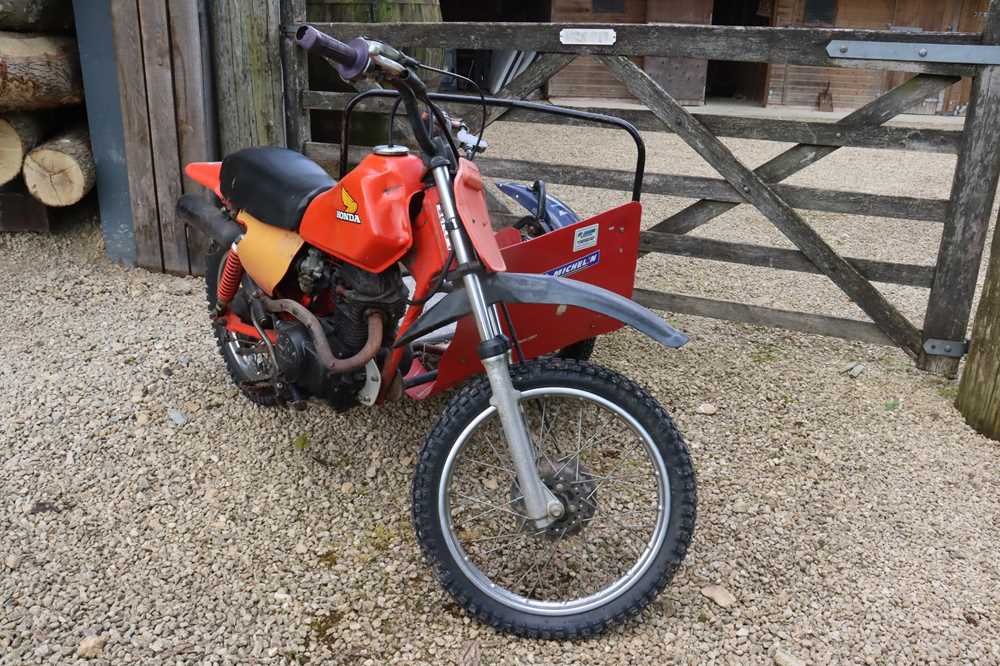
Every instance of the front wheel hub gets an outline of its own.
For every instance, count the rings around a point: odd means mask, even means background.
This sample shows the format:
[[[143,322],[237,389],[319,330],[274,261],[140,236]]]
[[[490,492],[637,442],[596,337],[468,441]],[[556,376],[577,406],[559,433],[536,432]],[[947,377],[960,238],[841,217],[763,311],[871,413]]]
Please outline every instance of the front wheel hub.
[[[596,483],[587,469],[575,457],[551,462],[545,461],[539,464],[539,473],[542,481],[558,501],[559,507],[554,505],[549,507],[549,516],[553,520],[540,535],[551,539],[559,539],[579,534],[593,519],[597,511]],[[511,494],[513,508],[520,513],[525,513],[526,509],[524,505],[522,494],[515,479],[512,485]],[[521,528],[534,534],[538,532],[533,521],[525,520]]]

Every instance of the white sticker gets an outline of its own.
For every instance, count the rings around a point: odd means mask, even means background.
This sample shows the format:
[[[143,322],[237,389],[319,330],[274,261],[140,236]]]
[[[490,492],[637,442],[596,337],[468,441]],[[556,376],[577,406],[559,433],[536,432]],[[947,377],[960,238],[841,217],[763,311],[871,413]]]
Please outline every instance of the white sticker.
[[[565,28],[560,31],[560,43],[566,45],[582,45],[609,46],[616,43],[616,31],[611,29],[569,28]]]
[[[598,236],[599,224],[595,224],[577,229],[574,234],[573,253],[596,246],[598,242]]]

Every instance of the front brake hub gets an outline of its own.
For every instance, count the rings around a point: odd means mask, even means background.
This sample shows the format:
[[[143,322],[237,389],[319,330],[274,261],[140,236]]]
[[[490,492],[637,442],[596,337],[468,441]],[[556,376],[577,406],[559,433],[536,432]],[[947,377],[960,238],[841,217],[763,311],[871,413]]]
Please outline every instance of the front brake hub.
[[[539,472],[542,481],[563,506],[563,515],[548,525],[540,536],[557,539],[579,534],[592,520],[597,510],[596,483],[587,469],[575,458],[551,462],[546,461],[539,463]],[[512,507],[519,513],[525,513],[525,509],[522,494],[515,479],[511,487]],[[535,534],[537,530],[531,521],[524,521],[522,528]]]

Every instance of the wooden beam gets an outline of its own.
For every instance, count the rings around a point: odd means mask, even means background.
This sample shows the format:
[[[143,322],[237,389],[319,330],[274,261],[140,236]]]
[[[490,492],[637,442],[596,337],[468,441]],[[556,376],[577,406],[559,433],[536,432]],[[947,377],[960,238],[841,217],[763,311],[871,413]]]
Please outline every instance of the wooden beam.
[[[880,125],[930,96],[953,84],[957,79],[950,77],[927,76],[915,77],[851,113],[834,124],[839,127],[852,128]],[[777,183],[813,164],[836,151],[837,147],[802,144],[789,149],[778,155],[756,169],[755,173],[768,182]],[[655,225],[651,230],[672,233],[686,233],[716,218],[734,207],[731,203],[715,201],[699,201]]]
[[[801,252],[793,250],[717,240],[686,235],[677,235],[652,232],[641,232],[640,249],[647,252],[654,252],[785,270],[821,274],[815,265]],[[934,277],[934,266],[895,263],[856,258],[844,257],[863,277],[872,281],[921,287],[930,287]]]
[[[945,225],[938,254],[937,269],[925,317],[924,339],[964,340],[966,333],[1000,173],[1000,78],[1000,65],[983,68],[974,81],[965,123],[965,130],[952,188],[950,213]],[[952,378],[957,374],[960,359],[922,354],[917,367]],[[1000,43],[1000,0],[991,0],[984,41],[988,43]]]
[[[692,112],[715,136],[735,138],[842,147],[853,147],[953,154],[957,152],[962,131],[898,126],[846,126],[837,123],[734,116],[710,113],[692,108]],[[628,121],[644,132],[673,132],[648,110],[593,107],[581,108],[577,110],[614,116]],[[555,115],[527,109],[509,109],[503,116],[503,121],[570,126],[595,127],[594,123],[586,120]],[[308,90],[302,94],[303,106],[308,109],[341,110],[354,94]],[[365,112],[389,112],[393,100],[371,98],[360,103]],[[470,96],[468,102],[445,104],[459,110],[456,114],[463,116],[469,113],[468,106],[480,104],[478,97]]]
[[[882,195],[845,191],[840,191],[778,184],[773,187],[794,208],[859,215],[939,222],[944,220],[949,202],[944,200]],[[630,192],[634,175],[633,171],[585,167],[518,160],[480,157],[477,161],[484,175],[496,178],[523,180],[541,179],[547,182],[582,187],[592,187]],[[724,180],[702,177],[652,173],[644,175],[643,193],[730,202],[735,205],[746,202],[746,198]]]
[[[783,328],[790,330],[881,345],[893,346],[894,344],[876,325],[869,322],[764,307],[735,302],[639,289],[634,289],[633,300],[648,308],[675,313],[693,315],[762,326]]]
[[[444,22],[430,27],[420,23],[315,23],[315,28],[344,40],[363,35],[401,47],[421,47],[467,49],[511,49],[552,53],[642,56],[675,56],[713,60],[764,62],[831,67],[840,67],[948,74],[963,76],[972,74],[976,67],[943,63],[855,60],[830,58],[825,51],[832,39],[889,42],[972,45],[979,43],[980,35],[975,33],[922,32],[917,34],[891,31],[817,28],[783,28],[686,24],[590,24]],[[575,29],[613,31],[615,42],[611,45],[577,44],[565,39],[566,31]]]
[[[149,113],[149,126],[157,207],[159,211],[159,224],[163,258],[163,271],[187,276],[190,272],[185,225],[175,215],[176,202],[181,194],[180,170],[170,43],[164,36],[170,34],[166,6],[161,0],[139,0],[139,17],[146,81],[146,91]]]
[[[943,222],[949,204],[947,200],[930,199],[829,190],[779,184],[773,187],[792,207],[828,212],[935,222]],[[594,168],[519,160],[481,157],[476,160],[484,176],[498,179],[527,180],[541,179],[549,183],[631,192],[633,171]],[[668,174],[646,173],[644,181],[643,193],[699,199],[708,198],[731,202],[735,205],[746,202],[745,198],[723,179]],[[339,144],[308,142],[304,149],[305,154],[328,168],[339,168]],[[368,149],[355,145],[350,152],[351,163],[357,163]]]
[[[882,294],[842,257],[791,208],[760,175],[746,167],[723,144],[632,61],[622,56],[600,56],[599,58],[631,92],[663,121],[674,128],[676,133],[736,188],[759,210],[826,275],[836,284],[900,347],[912,354],[920,353],[920,333]]]

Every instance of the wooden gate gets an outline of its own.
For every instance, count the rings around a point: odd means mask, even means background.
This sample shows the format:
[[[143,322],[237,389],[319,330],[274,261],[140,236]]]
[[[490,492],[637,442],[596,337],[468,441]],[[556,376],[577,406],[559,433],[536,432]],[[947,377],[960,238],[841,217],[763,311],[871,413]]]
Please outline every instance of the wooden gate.
[[[317,28],[344,41],[360,34],[406,48],[520,49],[544,54],[498,95],[523,99],[579,54],[594,55],[647,107],[645,111],[616,112],[644,130],[674,132],[720,173],[722,180],[647,173],[644,191],[698,200],[642,233],[641,250],[826,275],[870,318],[870,322],[769,308],[690,295],[636,289],[635,300],[656,309],[897,346],[915,358],[921,368],[953,377],[966,347],[965,338],[1000,169],[1000,64],[994,45],[1000,43],[1000,0],[992,0],[985,33],[904,33],[891,31],[715,26],[679,24],[525,24],[483,23],[315,24]],[[910,72],[915,76],[837,122],[823,123],[689,113],[631,60],[629,56],[666,56]],[[845,146],[958,154],[950,200],[889,196],[784,185],[782,181]],[[840,256],[795,209],[921,220],[944,225],[936,265],[913,265]],[[352,94],[308,91],[305,56],[286,39],[284,49],[289,144],[326,165],[338,162],[338,146],[310,140],[309,110],[342,110]],[[755,206],[798,249],[792,250],[692,237],[688,233],[743,202]],[[629,172],[480,157],[480,167],[486,176],[518,179],[526,173],[553,183],[628,190]],[[964,131],[890,127],[884,123],[956,83],[964,75],[974,80]],[[880,293],[873,281],[929,288],[930,294],[922,332]],[[756,169],[747,168],[720,140],[719,136],[799,143]],[[493,109],[490,122],[501,117],[522,122],[564,123],[573,121],[522,110]],[[305,19],[304,0],[283,0],[283,21],[287,36]],[[374,100],[365,107],[387,110],[388,105]]]

